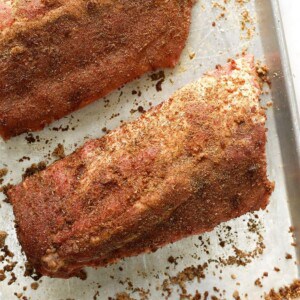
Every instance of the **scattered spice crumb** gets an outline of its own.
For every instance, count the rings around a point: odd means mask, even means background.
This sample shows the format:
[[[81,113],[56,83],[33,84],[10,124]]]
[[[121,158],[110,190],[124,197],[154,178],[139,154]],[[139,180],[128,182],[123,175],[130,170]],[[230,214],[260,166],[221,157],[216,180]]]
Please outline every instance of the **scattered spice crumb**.
[[[17,279],[17,278],[14,272],[9,273],[11,274],[11,277],[7,284],[10,285],[14,283]]]
[[[27,168],[22,176],[23,180],[26,178],[31,176],[45,169],[46,169],[46,163],[43,161],[42,161],[37,164],[33,164],[28,168]]]
[[[192,60],[194,59],[196,54],[194,53],[196,52],[191,52],[193,53],[189,53],[189,57],[191,61]]]
[[[271,83],[271,81],[269,75],[269,68],[260,61],[257,61],[256,64],[255,69],[256,67],[256,71],[261,81],[260,83],[262,87],[263,83],[267,83],[270,87]]]
[[[6,278],[6,276],[3,270],[0,270],[0,282],[5,280]]]
[[[291,233],[295,232],[295,227],[294,226],[290,226],[289,229],[289,233]]]
[[[64,146],[63,145],[59,143],[55,149],[53,150],[52,155],[54,157],[60,159],[64,158],[65,156]]]
[[[3,179],[7,174],[8,173],[8,169],[7,168],[4,168],[0,169],[0,184],[2,184],[4,180]]]
[[[114,298],[110,298],[108,299],[114,300],[133,300],[135,299],[131,298],[129,294],[124,292],[122,293],[117,294],[115,299]]]
[[[255,280],[254,285],[259,287],[262,288],[263,286],[260,279],[259,278]]]
[[[85,280],[87,279],[87,274],[85,270],[80,270],[76,276],[78,278],[84,281]]]
[[[93,297],[93,300],[97,300],[97,298],[100,294],[99,291],[96,291]]]
[[[251,0],[235,0],[236,3],[240,5],[243,5],[249,2]]]
[[[64,127],[63,126],[63,125],[58,126],[60,127],[52,127],[51,130],[55,131],[59,132],[57,131],[62,131],[63,132],[68,131],[70,127],[68,126],[70,125],[68,125]]]
[[[287,286],[280,288],[278,292],[274,292],[276,291],[273,289],[267,294],[265,294],[265,300],[280,300],[285,299],[290,300],[295,299],[299,299],[300,295],[300,280],[296,280],[289,286]]]
[[[175,257],[171,256],[168,258],[168,262],[171,264],[173,264],[177,265],[178,264],[177,261],[178,258],[173,258]]]
[[[25,270],[23,276],[27,277],[31,277],[33,280],[38,281],[42,276],[38,273],[37,273],[29,262],[25,262],[25,266],[24,264]]]
[[[186,282],[188,282],[193,281],[196,277],[199,283],[201,281],[200,280],[205,278],[205,273],[204,273],[208,266],[208,265],[209,264],[205,263],[203,265],[193,266],[188,267],[186,268],[175,276],[171,277],[168,279],[164,280],[163,285],[163,291],[167,292],[169,296],[171,293],[171,286],[179,286],[183,295],[187,295]]]
[[[18,162],[22,162],[26,160],[30,161],[30,157],[26,156],[24,156],[18,160]]]
[[[147,112],[146,111],[143,107],[144,106],[138,106],[138,112],[143,113]]]
[[[40,285],[36,282],[32,282],[34,283],[31,283],[31,287],[33,290],[37,290],[39,286]]]
[[[30,144],[36,142],[36,140],[32,133],[28,133],[26,137],[25,138],[26,141]]]
[[[241,300],[240,296],[238,291],[234,291],[233,295],[232,295],[235,300]]]
[[[5,241],[7,237],[7,233],[4,231],[0,231],[0,249],[2,249],[5,245]]]
[[[157,81],[156,86],[156,91],[162,91],[162,84],[165,80],[165,75],[164,71],[160,70],[162,71],[160,71],[156,73],[151,74],[150,76],[152,81]]]

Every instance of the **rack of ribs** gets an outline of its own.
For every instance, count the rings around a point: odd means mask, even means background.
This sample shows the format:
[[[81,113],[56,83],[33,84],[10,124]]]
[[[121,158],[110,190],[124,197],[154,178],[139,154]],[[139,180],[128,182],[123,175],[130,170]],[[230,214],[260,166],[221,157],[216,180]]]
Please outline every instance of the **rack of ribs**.
[[[89,141],[69,156],[54,163],[44,170],[26,179],[9,190],[8,196],[15,213],[18,237],[29,261],[41,273],[48,276],[67,278],[74,275],[85,266],[103,266],[126,257],[148,252],[193,234],[200,234],[211,230],[220,223],[252,211],[263,209],[267,206],[274,185],[267,179],[265,147],[266,141],[265,112],[259,103],[260,87],[252,56],[245,56],[203,76],[200,80],[179,90],[167,101],[151,109],[135,121],[126,124],[99,139]]]
[[[113,90],[149,71],[175,66],[185,45],[189,30],[191,10],[194,0],[171,0],[167,1],[155,0],[72,0],[0,0],[0,135],[6,139],[24,132],[40,130],[46,125],[106,95]]]

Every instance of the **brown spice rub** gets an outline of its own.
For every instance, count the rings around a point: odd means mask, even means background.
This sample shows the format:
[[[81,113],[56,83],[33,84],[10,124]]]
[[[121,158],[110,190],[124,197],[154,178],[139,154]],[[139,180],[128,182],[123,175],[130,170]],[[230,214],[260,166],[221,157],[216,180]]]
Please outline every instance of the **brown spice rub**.
[[[61,159],[65,157],[64,145],[63,147],[63,145],[59,143],[55,149],[53,150],[52,155],[53,156],[56,158]]]
[[[295,280],[290,286],[286,286],[282,288],[280,288],[278,292],[274,292],[276,291],[273,289],[268,293],[270,294],[265,295],[265,300],[278,300],[287,299],[285,300],[299,299],[300,295],[300,280]]]
[[[174,286],[178,285],[180,287],[182,296],[187,296],[188,294],[187,295],[186,283],[192,281],[196,278],[198,282],[205,278],[205,270],[206,270],[208,266],[207,262],[202,265],[188,267],[186,268],[175,276],[171,277],[171,278],[164,281],[162,287],[163,287],[163,291],[168,293],[169,295],[171,294],[171,290],[170,286]]]
[[[265,145],[266,141],[265,112],[259,105],[260,88],[252,57],[247,57],[234,61],[176,92],[169,100],[145,113],[136,121],[126,124],[97,140],[91,140],[72,154],[56,162],[46,169],[28,178],[8,191],[9,198],[13,206],[18,226],[18,236],[27,257],[39,273],[55,277],[72,277],[84,266],[99,266],[114,262],[121,258],[155,250],[159,247],[187,236],[211,230],[221,222],[237,217],[247,212],[265,208],[273,188],[266,175]]]
[[[0,184],[2,184],[4,179],[3,178],[7,175],[8,171],[8,169],[7,168],[4,168],[0,169]]]
[[[46,167],[46,163],[43,161],[42,161],[37,164],[33,163],[30,167],[26,168],[26,169],[23,175],[22,174],[23,181],[26,178],[31,176],[45,169]]]
[[[168,1],[150,0],[135,1],[123,0],[106,1],[100,0],[50,1],[59,5],[44,6],[47,1],[31,0],[23,2],[25,7],[37,2],[32,16],[19,17],[17,21],[0,32],[0,134],[6,139],[23,132],[40,130],[47,124],[104,96],[115,89],[147,72],[155,69],[175,66],[184,47],[189,32],[190,16],[193,0],[172,0]],[[6,8],[0,6],[0,15]]]
[[[4,247],[6,238],[7,238],[7,233],[3,231],[0,230],[0,249]]]

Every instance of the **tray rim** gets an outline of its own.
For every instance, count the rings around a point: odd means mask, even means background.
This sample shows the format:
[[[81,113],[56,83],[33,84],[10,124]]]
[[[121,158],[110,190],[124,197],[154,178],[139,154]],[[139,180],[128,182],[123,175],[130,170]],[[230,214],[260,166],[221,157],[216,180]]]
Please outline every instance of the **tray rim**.
[[[282,18],[279,0],[270,0],[273,10],[274,15],[276,18],[277,23],[275,29],[277,34],[280,53],[281,62],[283,66],[283,70],[284,74],[283,78],[288,95],[287,99],[289,100],[289,105],[291,109],[290,111],[291,113],[293,127],[298,130],[294,130],[294,136],[297,147],[296,151],[298,160],[300,161],[300,113],[298,105],[294,86],[294,82],[292,74],[290,60],[288,50]],[[289,84],[287,84],[287,79],[289,79]]]
[[[295,228],[294,238],[298,246],[295,250],[296,254],[296,258],[299,263],[300,259],[300,250],[299,246],[300,236],[300,217],[299,219],[300,211],[299,212],[300,205],[299,201],[300,192],[300,188],[296,186],[297,182],[300,177],[300,108],[295,91],[294,82],[286,39],[285,32],[283,25],[281,10],[279,0],[269,0],[272,10],[272,14],[274,17],[274,29],[276,33],[277,43],[279,52],[282,75],[281,79],[285,89],[286,95],[285,94],[286,105],[289,111],[288,115],[290,118],[289,127],[289,134],[292,138],[293,147],[292,152],[287,154],[292,155],[293,159],[296,163],[294,171],[295,172],[294,176],[289,175],[285,180],[285,184],[288,190],[292,187],[292,199],[295,195],[297,197],[296,201],[288,202],[288,207],[290,215],[291,226]],[[300,279],[300,265],[298,262],[298,278],[295,279]],[[287,157],[282,154],[282,159],[287,159]],[[278,124],[275,122],[276,128]],[[279,142],[281,140],[278,135]],[[290,178],[292,182],[288,182]]]

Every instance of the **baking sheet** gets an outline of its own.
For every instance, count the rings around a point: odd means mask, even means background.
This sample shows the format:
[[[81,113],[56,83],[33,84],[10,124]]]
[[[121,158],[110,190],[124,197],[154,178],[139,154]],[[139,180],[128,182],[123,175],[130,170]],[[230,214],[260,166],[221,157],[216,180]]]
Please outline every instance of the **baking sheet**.
[[[239,1],[232,0],[225,4],[223,0],[215,1],[216,5],[207,0],[197,1],[194,9],[190,36],[179,65],[173,70],[165,70],[165,79],[162,85],[162,91],[156,91],[156,83],[148,74],[107,96],[103,101],[99,101],[57,122],[40,132],[29,135],[24,134],[7,142],[0,140],[0,168],[7,167],[9,171],[3,184],[20,182],[24,169],[42,160],[49,163],[55,159],[51,154],[54,148],[60,143],[64,145],[66,153],[70,153],[85,141],[103,135],[102,128],[112,129],[117,127],[121,122],[136,119],[139,115],[138,106],[148,109],[151,105],[155,105],[166,99],[177,89],[198,78],[206,71],[244,51],[255,54],[256,58],[266,62],[270,68],[272,80],[272,93],[263,96],[262,105],[273,100],[273,107],[268,109],[268,141],[267,148],[269,179],[276,181],[276,188],[271,198],[267,211],[247,215],[219,226],[212,232],[199,236],[190,237],[161,249],[154,253],[126,259],[114,265],[96,270],[87,268],[88,278],[83,281],[77,278],[67,280],[40,278],[38,290],[30,288],[33,279],[23,276],[25,258],[22,254],[15,234],[12,209],[9,204],[1,202],[0,215],[0,229],[10,233],[6,243],[16,256],[11,260],[19,262],[14,269],[17,279],[15,283],[6,285],[10,278],[10,272],[6,281],[0,282],[0,299],[4,300],[17,298],[14,294],[31,299],[100,299],[116,298],[117,293],[126,293],[134,299],[164,299],[169,294],[169,299],[179,299],[182,294],[195,295],[197,290],[203,297],[208,294],[208,299],[215,295],[219,299],[259,299],[272,288],[276,289],[289,284],[298,277],[297,255],[290,226],[296,224],[300,213],[299,202],[299,147],[299,127],[293,92],[280,21],[277,0],[252,0],[240,6]],[[245,30],[241,30],[241,13],[247,9],[253,22],[246,23],[246,27],[255,30],[253,35]],[[183,275],[194,273],[190,281]],[[286,258],[287,253],[291,255],[291,259]]]

